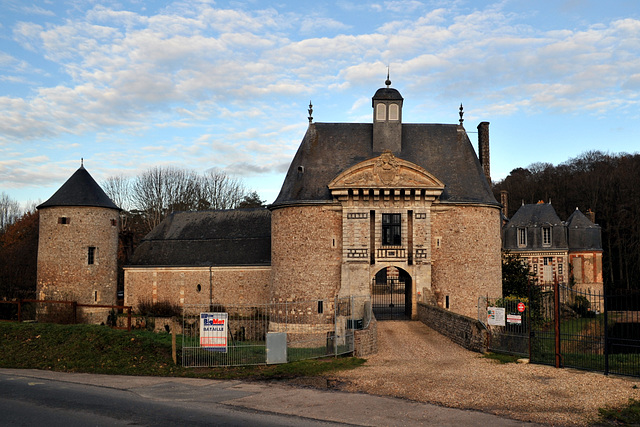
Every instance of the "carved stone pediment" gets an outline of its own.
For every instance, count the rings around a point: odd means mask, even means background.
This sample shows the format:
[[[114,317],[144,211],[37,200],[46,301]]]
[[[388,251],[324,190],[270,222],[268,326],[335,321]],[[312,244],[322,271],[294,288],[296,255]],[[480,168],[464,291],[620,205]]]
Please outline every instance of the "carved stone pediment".
[[[420,166],[396,157],[389,151],[385,151],[378,157],[363,161],[342,172],[330,182],[328,186],[330,190],[358,188],[363,189],[392,189],[390,188],[444,190],[444,184]]]

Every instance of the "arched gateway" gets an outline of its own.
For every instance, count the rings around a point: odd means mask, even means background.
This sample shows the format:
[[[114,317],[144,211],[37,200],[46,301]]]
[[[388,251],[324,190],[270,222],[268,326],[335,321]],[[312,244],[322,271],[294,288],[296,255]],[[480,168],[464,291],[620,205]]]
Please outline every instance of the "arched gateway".
[[[412,279],[408,272],[402,269],[390,266],[380,269],[372,279],[371,286],[371,297],[373,313],[377,320],[402,320],[411,318],[412,310]]]

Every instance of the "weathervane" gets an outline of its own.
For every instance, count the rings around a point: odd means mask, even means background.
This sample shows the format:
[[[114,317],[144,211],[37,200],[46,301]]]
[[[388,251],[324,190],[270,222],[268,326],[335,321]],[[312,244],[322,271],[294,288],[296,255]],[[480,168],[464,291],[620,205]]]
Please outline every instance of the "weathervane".
[[[460,105],[459,112],[460,119],[459,120],[460,126],[462,126],[464,121],[463,116],[464,114],[462,102]]]
[[[387,78],[385,82],[385,83],[388,89],[390,87],[391,83],[389,76],[389,69],[390,67],[388,66]]]
[[[312,123],[313,119],[312,115],[313,113],[313,109],[312,104],[310,99],[309,109],[308,107],[309,118],[308,116],[309,123]]]

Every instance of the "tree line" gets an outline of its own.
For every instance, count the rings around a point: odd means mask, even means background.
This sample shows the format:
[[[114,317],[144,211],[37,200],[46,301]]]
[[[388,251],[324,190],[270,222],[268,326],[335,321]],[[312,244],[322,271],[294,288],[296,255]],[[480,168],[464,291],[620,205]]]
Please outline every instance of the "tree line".
[[[507,215],[510,219],[523,203],[536,203],[541,200],[552,204],[561,219],[566,220],[577,207],[584,213],[591,209],[595,214],[596,223],[602,227],[603,259],[603,278],[606,289],[624,288],[629,289],[640,289],[640,154],[611,154],[600,151],[589,151],[556,166],[549,163],[535,163],[525,168],[516,168],[503,180],[494,184],[493,189],[496,199],[500,201],[500,192],[505,189],[508,193],[508,211]]]

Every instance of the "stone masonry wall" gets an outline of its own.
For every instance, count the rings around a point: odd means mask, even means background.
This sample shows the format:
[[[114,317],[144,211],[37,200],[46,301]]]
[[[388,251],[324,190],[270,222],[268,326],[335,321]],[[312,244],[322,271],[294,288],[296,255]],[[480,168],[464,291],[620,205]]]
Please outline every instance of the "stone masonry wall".
[[[246,267],[180,267],[125,267],[125,305],[137,306],[141,301],[157,302],[168,301],[181,306],[185,304],[209,304],[212,295],[214,304],[263,304],[268,301],[269,291],[270,267]]]
[[[40,220],[37,268],[37,295],[38,299],[62,300],[73,300],[83,304],[115,305],[116,301],[118,235],[119,215],[116,209],[89,207],[45,207],[39,211]],[[95,248],[93,264],[88,263],[89,246]]]
[[[480,321],[469,317],[463,316],[441,308],[423,303],[418,303],[418,320],[425,324],[439,333],[447,337],[460,346],[469,350],[484,353],[487,351],[487,335],[486,330]]]
[[[372,317],[367,329],[359,330],[354,330],[354,357],[363,357],[377,353],[378,349],[377,342],[377,322],[374,316]]]
[[[434,206],[432,232],[432,271],[431,293],[438,306],[466,316],[473,317],[477,316],[477,300],[480,295],[501,295],[501,257],[500,212],[497,207],[455,205],[449,206],[443,204]]]
[[[341,281],[342,235],[342,212],[339,206],[324,204],[322,205],[295,206],[276,209],[272,211],[272,224],[271,291],[270,302],[321,300],[332,299],[337,295]]]

